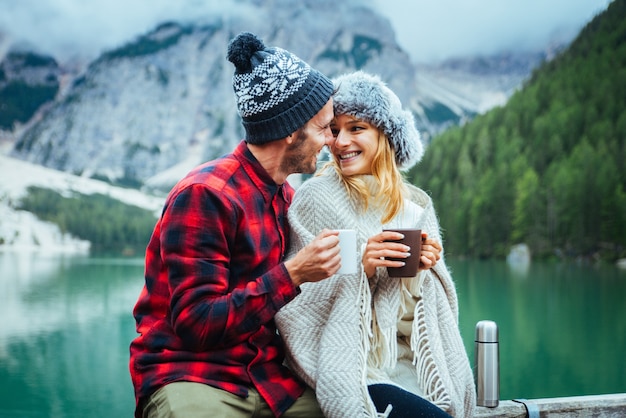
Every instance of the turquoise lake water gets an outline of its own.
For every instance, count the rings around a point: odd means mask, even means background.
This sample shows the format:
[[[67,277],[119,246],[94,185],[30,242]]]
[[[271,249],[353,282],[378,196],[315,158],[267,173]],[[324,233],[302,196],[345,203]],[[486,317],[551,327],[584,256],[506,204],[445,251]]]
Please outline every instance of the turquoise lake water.
[[[131,311],[143,284],[143,260],[136,258],[100,258],[96,257],[0,253],[0,403],[0,417],[118,418],[132,416],[134,407],[133,391],[128,371],[128,346],[135,333]],[[602,267],[557,263],[534,263],[526,270],[514,270],[502,261],[448,260],[457,286],[460,308],[460,325],[468,354],[473,363],[474,325],[483,318],[496,321],[500,329],[501,399],[554,397],[626,392],[626,306],[626,272],[611,266]]]

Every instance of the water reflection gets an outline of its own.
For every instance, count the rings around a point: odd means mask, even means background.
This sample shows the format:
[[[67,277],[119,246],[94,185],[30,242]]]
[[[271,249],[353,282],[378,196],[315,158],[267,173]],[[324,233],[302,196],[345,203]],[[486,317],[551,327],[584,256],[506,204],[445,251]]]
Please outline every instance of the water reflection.
[[[123,313],[128,314],[128,308],[137,297],[138,280],[130,280],[124,275],[128,265],[142,268],[143,260],[107,259],[94,259],[87,256],[51,255],[32,253],[0,253],[0,292],[4,299],[0,309],[0,314],[4,323],[0,331],[0,345],[17,336],[27,336],[67,327],[69,322],[75,324],[85,324],[95,319]]]
[[[131,417],[134,409],[133,391],[128,370],[128,345],[135,336],[132,308],[143,284],[143,259],[97,258],[83,256],[0,253],[0,316],[0,417],[34,417],[89,418]],[[536,398],[626,392],[626,371],[622,355],[626,348],[626,308],[623,302],[626,291],[626,272],[615,268],[532,262],[523,274],[512,269],[506,262],[459,260],[448,260],[458,289],[460,309],[460,325],[468,353],[473,359],[475,323],[483,319],[495,320],[500,327],[501,399]]]
[[[134,403],[127,367],[128,359],[128,343],[135,333],[131,310],[143,282],[143,260],[111,259],[96,259],[85,256],[51,255],[32,253],[0,253],[0,284],[3,300],[0,310],[3,320],[0,330],[0,416],[53,417],[98,417],[131,416]]]
[[[531,263],[523,281],[519,279],[519,275],[504,263],[489,261],[452,262],[459,293],[461,316],[460,320],[468,353],[473,357],[473,337],[475,323],[482,319],[496,320],[500,328],[501,394],[503,399],[522,398],[534,398],[626,392],[626,368],[622,354],[626,349],[626,308],[623,302],[626,291],[626,274],[611,266],[599,267],[557,263]]]

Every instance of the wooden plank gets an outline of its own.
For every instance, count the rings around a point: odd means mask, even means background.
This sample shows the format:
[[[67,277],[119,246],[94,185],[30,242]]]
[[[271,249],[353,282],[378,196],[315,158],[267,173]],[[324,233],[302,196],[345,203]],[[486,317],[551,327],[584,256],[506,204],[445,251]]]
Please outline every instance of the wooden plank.
[[[586,418],[590,417],[603,418],[616,418],[626,417],[626,393],[620,394],[592,395],[586,396],[534,399],[524,401],[537,405],[541,418]],[[510,400],[500,401],[497,408],[477,407],[475,418],[499,417],[506,418],[522,418],[526,417],[526,407],[521,403]]]

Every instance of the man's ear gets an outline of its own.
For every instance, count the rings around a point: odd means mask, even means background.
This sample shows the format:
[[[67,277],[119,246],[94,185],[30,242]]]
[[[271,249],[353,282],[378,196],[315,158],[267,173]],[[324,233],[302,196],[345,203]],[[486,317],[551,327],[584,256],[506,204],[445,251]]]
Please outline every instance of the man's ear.
[[[293,133],[286,137],[285,138],[286,144],[288,145],[292,145],[294,141],[295,134]]]

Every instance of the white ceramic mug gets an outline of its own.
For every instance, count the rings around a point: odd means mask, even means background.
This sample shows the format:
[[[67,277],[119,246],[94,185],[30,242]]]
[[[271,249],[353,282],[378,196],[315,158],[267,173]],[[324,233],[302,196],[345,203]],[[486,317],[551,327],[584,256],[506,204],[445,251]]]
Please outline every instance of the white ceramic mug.
[[[352,274],[357,273],[357,248],[356,231],[349,229],[341,229],[338,236],[339,240],[341,262],[341,266],[336,274]]]

